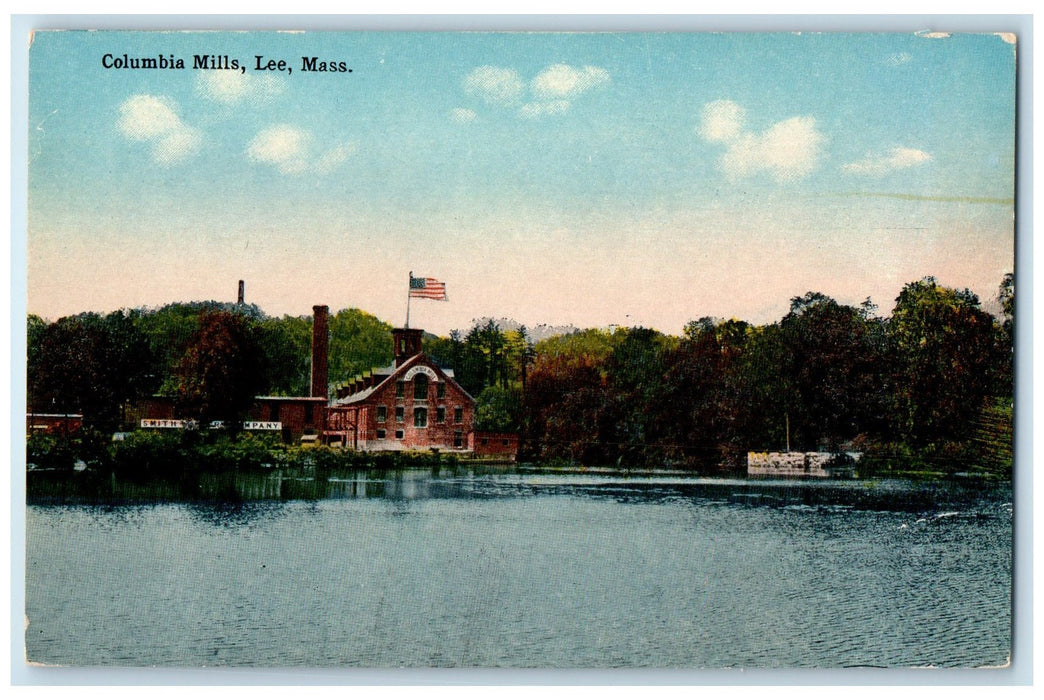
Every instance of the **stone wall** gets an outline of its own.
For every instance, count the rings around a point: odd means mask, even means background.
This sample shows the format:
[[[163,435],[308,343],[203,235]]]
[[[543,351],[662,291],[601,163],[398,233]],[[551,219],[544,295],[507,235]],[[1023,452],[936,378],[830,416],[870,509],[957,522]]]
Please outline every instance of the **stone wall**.
[[[749,452],[747,460],[747,476],[753,476],[830,478],[835,474],[826,467],[834,457],[834,453],[826,452]],[[850,452],[845,454],[852,458],[853,465],[861,457],[861,453]]]

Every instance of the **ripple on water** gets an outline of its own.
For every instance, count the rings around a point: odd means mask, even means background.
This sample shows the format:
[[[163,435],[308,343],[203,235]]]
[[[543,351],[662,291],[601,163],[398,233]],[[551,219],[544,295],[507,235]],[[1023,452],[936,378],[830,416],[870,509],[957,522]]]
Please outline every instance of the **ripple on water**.
[[[708,491],[684,481],[637,484],[587,477],[580,481],[470,478],[444,479],[416,491],[417,498],[340,498],[323,501],[259,501],[237,507],[170,504],[121,508],[30,506],[27,513],[27,649],[32,660],[74,664],[295,666],[735,667],[974,666],[1003,664],[1010,654],[1011,512],[1002,499],[917,512],[743,497],[738,484]]]

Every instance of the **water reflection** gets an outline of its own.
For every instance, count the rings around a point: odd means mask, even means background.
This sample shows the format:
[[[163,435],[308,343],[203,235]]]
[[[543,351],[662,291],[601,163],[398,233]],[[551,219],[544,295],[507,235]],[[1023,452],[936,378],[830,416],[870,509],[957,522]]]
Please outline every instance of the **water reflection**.
[[[202,525],[219,529],[237,530],[247,526],[256,525],[265,520],[271,520],[284,516],[288,511],[284,502],[270,501],[225,501],[213,503],[196,502],[185,504],[186,511],[192,519]]]
[[[969,486],[958,482],[856,481],[779,481],[646,476],[638,477],[576,474],[541,474],[502,468],[451,468],[386,471],[329,472],[274,470],[262,473],[251,472],[204,474],[176,483],[139,481],[96,477],[81,489],[75,479],[49,482],[42,478],[30,480],[28,503],[133,505],[161,502],[191,502],[245,504],[250,502],[343,499],[382,499],[392,501],[411,501],[435,499],[510,499],[555,496],[612,501],[622,504],[665,504],[677,501],[727,504],[738,508],[817,509],[822,512],[842,512],[849,509],[924,512],[948,508],[954,514],[962,512],[961,505],[983,499],[1010,504],[1011,484]]]

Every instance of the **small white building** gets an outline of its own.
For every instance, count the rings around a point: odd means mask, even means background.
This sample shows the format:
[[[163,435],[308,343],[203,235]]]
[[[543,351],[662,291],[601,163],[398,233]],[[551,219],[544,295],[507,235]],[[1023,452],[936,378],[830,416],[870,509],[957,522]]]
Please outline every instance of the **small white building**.
[[[836,466],[832,464],[839,455],[831,452],[748,452],[747,463],[747,476],[791,478],[795,477],[828,478],[851,475],[862,454],[858,452],[840,452],[849,458],[844,464]]]

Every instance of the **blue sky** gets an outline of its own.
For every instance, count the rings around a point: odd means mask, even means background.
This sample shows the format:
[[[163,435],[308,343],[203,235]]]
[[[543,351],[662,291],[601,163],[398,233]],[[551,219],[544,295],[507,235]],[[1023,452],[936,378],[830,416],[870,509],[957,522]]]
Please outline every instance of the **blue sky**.
[[[30,54],[28,311],[52,319],[69,313],[211,298],[234,299],[237,279],[246,279],[248,299],[272,314],[307,314],[315,303],[364,308],[397,325],[404,320],[408,272],[440,278],[448,285],[450,302],[415,301],[410,322],[442,334],[481,316],[510,316],[525,324],[644,325],[677,334],[687,320],[709,315],[772,323],[786,313],[790,298],[814,289],[855,305],[869,295],[886,314],[903,284],[929,274],[990,299],[1013,264],[1015,45],[995,35],[835,34],[593,34],[37,32]],[[106,55],[181,58],[186,70],[105,70]],[[192,70],[193,54],[229,55],[247,66],[247,72]],[[301,55],[344,61],[352,73],[302,73]],[[290,74],[253,71],[256,55],[287,60]]]

